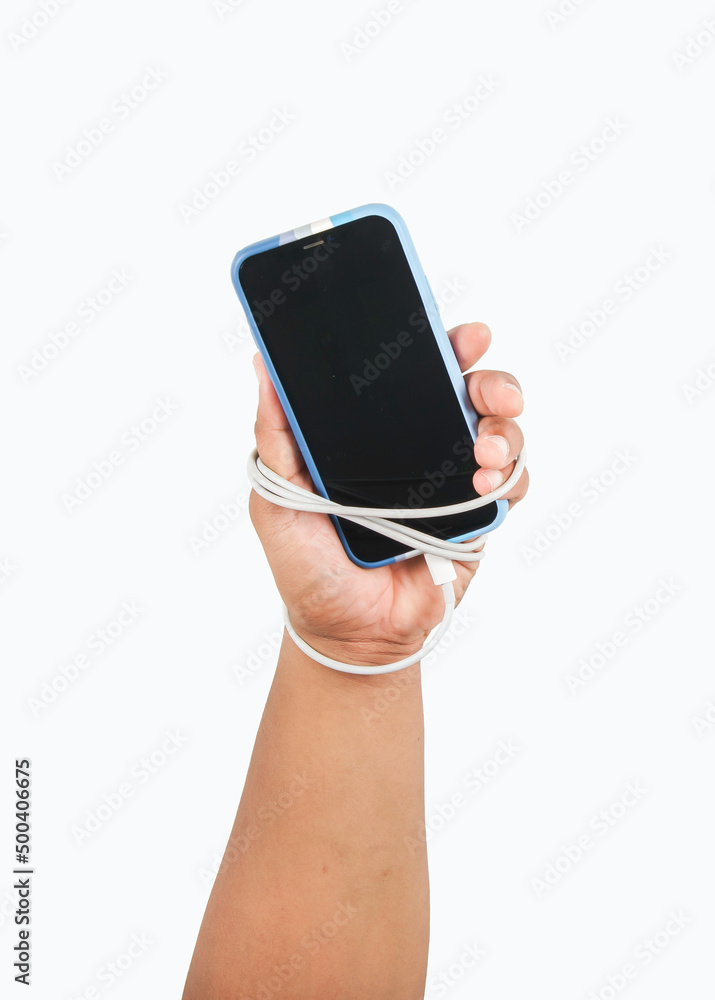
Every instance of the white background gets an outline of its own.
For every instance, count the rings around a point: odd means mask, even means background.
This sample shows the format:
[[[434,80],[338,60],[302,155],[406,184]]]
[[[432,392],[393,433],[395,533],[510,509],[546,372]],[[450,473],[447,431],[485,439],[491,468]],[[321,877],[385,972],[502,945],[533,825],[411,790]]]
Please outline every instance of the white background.
[[[532,490],[495,536],[464,608],[473,621],[424,670],[433,929],[427,997],[704,998],[713,997],[713,730],[711,438],[707,433],[715,405],[712,300],[714,44],[688,43],[715,14],[712,3],[585,0],[557,22],[554,3],[404,0],[377,32],[368,3],[188,3],[72,0],[44,21],[39,6],[14,0],[3,5],[1,275],[2,283],[2,569],[4,806],[0,889],[2,982],[12,977],[12,768],[16,755],[33,761],[34,997],[179,997],[216,862],[229,832],[275,661],[269,638],[279,627],[279,601],[243,504],[256,398],[251,345],[229,277],[230,259],[245,244],[367,202],[386,201],[403,213],[435,292],[454,281],[464,289],[443,312],[447,326],[476,318],[491,324],[495,340],[484,364],[515,372],[524,387]],[[123,463],[70,512],[66,497],[118,448]],[[114,268],[132,277],[89,322],[86,301],[107,286]],[[70,170],[57,167],[107,117],[114,128]],[[96,637],[119,613],[124,601],[143,609],[108,647]],[[251,160],[243,144],[269,125],[277,109],[292,117]],[[149,67],[166,76],[129,112],[114,103],[141,83]],[[127,784],[131,795],[91,836],[76,832]],[[106,964],[125,954],[134,934],[149,944],[113,985]],[[130,429],[150,416],[160,398],[174,410],[140,445]],[[661,934],[648,961],[645,942],[667,926],[670,910],[684,912],[682,931]],[[209,184],[231,159],[242,169],[222,191]],[[507,765],[489,765],[501,739],[520,748]],[[607,979],[629,962],[638,973],[619,991]],[[486,764],[492,777],[474,794],[465,775]],[[587,834],[591,845],[574,864],[561,853]],[[486,100],[469,102],[483,76],[498,85]],[[610,297],[618,307],[600,326],[587,323]],[[645,790],[631,807],[618,805],[629,781]],[[572,692],[566,679],[580,671],[592,659],[591,677]],[[439,127],[445,139],[427,157],[418,148]],[[471,110],[456,129],[445,116],[464,102]],[[622,132],[611,142],[597,142],[610,117]],[[485,953],[472,969],[462,961],[469,943]],[[181,213],[208,183],[205,208]],[[218,516],[214,542],[192,548]],[[605,808],[612,824],[603,836],[593,818]],[[159,750],[170,732],[179,735],[170,757]],[[63,348],[60,332],[73,320],[77,333]],[[566,169],[571,181],[559,194],[556,179]],[[238,515],[227,526],[221,504]]]

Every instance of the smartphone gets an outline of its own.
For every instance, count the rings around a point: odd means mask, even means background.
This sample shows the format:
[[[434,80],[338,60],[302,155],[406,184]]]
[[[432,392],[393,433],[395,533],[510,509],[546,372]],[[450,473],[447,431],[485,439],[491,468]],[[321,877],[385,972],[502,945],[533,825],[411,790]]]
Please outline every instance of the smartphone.
[[[371,203],[249,246],[235,255],[231,276],[255,340],[305,460],[316,490],[329,499],[354,506],[419,509],[446,506],[477,498],[471,479],[479,467],[473,453],[478,421],[433,296],[402,217],[389,206]],[[402,544],[342,518],[332,518],[347,555],[361,567],[383,566],[418,554]],[[443,539],[463,540],[496,528],[506,515],[507,501],[499,500],[475,510],[453,516],[406,519],[402,522]]]

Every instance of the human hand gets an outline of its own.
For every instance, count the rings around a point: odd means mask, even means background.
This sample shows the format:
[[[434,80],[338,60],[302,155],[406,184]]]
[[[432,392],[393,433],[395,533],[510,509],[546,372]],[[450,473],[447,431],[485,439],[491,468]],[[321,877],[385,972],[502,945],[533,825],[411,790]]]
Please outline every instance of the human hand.
[[[365,569],[354,564],[348,557],[327,515],[290,510],[275,505],[252,492],[249,511],[296,632],[318,652],[339,660],[362,665],[374,665],[397,660],[417,652],[444,614],[442,590],[435,586],[423,558],[415,558],[387,566]],[[497,488],[513,471],[515,459],[523,447],[523,435],[515,420],[524,406],[518,381],[509,373],[485,370],[465,375],[469,396],[480,417],[474,456],[481,467],[474,477],[475,491],[482,496]],[[259,403],[255,429],[257,449],[266,465],[284,478],[314,492],[313,484],[274,388],[258,354],[253,358],[259,380]],[[483,323],[467,323],[455,328],[448,334],[462,372],[470,368],[484,355],[492,338],[489,329]],[[459,603],[476,571],[479,562],[456,562],[455,596]],[[506,497],[511,506],[524,497],[529,484],[526,469]]]

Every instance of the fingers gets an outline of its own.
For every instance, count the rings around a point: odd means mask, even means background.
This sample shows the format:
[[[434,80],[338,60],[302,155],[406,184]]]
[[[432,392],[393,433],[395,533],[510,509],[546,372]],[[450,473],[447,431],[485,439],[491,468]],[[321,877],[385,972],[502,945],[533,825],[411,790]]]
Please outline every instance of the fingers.
[[[448,332],[452,347],[459,363],[461,371],[465,372],[475,364],[485,353],[491,343],[491,333],[488,327],[482,323],[475,322],[459,325]]]
[[[501,486],[512,474],[517,463],[513,462],[502,469],[480,469],[473,477],[474,488],[480,496],[484,496]],[[507,499],[511,505],[521,500],[528,490],[529,479],[528,472],[525,468],[518,481],[502,499]]]
[[[512,473],[516,458],[524,446],[523,434],[514,420],[523,410],[523,397],[516,377],[506,372],[488,370],[470,373],[466,378],[470,398],[480,416],[478,437],[475,446],[475,457],[481,467],[473,479],[475,491],[482,496],[498,488]],[[304,462],[279,399],[260,356],[255,354],[254,365],[259,381],[259,403],[255,428],[257,448],[261,457],[267,465],[284,478],[290,479],[304,472]],[[479,322],[457,326],[448,334],[462,371],[474,365],[488,348],[491,338],[489,328]],[[528,487],[528,474],[525,469],[518,482],[506,496],[511,505],[523,497]]]
[[[473,477],[474,488],[479,495],[483,496],[501,486],[511,475],[514,469],[516,459],[524,447],[524,439],[522,431],[514,419],[500,416],[488,416],[480,418],[477,440],[475,444],[475,457],[481,468]],[[510,506],[522,499],[528,488],[528,472],[524,470],[518,481],[505,496]]]
[[[519,383],[513,375],[502,371],[487,371],[472,372],[466,376],[468,391],[473,404],[480,416],[496,415],[506,417],[515,417],[521,414],[524,402]]]
[[[478,435],[475,445],[475,457],[481,467],[472,480],[478,495],[486,495],[501,486],[513,472],[515,460],[524,446],[523,434],[513,419],[522,413],[524,402],[519,381],[508,372],[488,370],[468,373],[465,379],[471,400],[480,417]],[[462,371],[467,371],[484,355],[491,341],[491,332],[484,323],[461,324],[449,332],[450,341]],[[528,488],[529,474],[524,470],[518,481],[505,497],[511,505],[522,499]]]
[[[304,462],[277,394],[260,356],[255,354],[253,361],[259,383],[259,398],[257,416],[255,427],[256,445],[261,458],[268,467],[284,478],[290,479],[303,470]]]
[[[515,420],[508,418],[491,416],[482,418],[479,423],[477,439],[475,445],[475,456],[479,465],[485,468],[494,470],[503,469],[518,456],[524,445],[523,433]]]

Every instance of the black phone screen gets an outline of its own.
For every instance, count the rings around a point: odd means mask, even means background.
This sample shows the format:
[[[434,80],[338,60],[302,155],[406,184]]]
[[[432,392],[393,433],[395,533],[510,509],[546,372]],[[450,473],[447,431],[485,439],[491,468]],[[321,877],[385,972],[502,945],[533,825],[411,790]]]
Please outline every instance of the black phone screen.
[[[380,216],[368,216],[246,258],[239,267],[239,279],[254,318],[327,493],[335,501],[356,506],[404,508],[437,507],[476,498],[472,477],[478,468],[473,451],[473,438],[433,333],[417,284],[392,222]],[[456,516],[407,520],[403,522],[444,539],[474,533],[494,520],[497,507],[493,504]],[[383,560],[408,550],[392,540],[339,518],[347,542],[354,555],[368,563]]]

